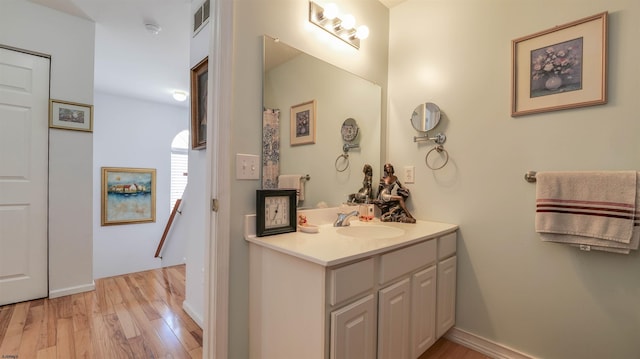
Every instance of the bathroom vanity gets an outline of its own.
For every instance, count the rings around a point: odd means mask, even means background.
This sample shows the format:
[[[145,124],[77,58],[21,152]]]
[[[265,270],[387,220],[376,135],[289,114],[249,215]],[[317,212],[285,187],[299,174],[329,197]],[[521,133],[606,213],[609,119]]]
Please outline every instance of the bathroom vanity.
[[[251,233],[252,217],[247,215],[245,237],[250,244],[250,358],[281,358],[329,359],[354,358],[417,358],[453,325],[455,320],[456,268],[456,225],[418,220],[415,224],[352,221],[349,227],[333,227],[331,223],[322,224],[318,233],[313,234],[297,232],[258,238]]]

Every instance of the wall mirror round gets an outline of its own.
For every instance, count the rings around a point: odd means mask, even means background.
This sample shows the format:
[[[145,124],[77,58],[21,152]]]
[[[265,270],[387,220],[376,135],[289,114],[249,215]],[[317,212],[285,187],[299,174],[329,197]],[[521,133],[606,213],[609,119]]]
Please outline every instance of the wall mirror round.
[[[349,118],[344,121],[342,125],[341,130],[342,139],[346,142],[353,142],[357,137],[359,132],[359,128],[356,121],[352,118]]]
[[[426,132],[431,130],[437,126],[440,120],[441,114],[439,107],[436,104],[427,102],[423,104],[418,105],[413,112],[411,119],[412,126],[418,131],[422,132]]]

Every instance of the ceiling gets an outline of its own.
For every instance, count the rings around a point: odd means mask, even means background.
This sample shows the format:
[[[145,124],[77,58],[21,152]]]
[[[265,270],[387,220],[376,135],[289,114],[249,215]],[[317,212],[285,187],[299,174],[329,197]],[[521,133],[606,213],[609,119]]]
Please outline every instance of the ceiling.
[[[188,107],[190,101],[178,102],[172,98],[172,91],[179,90],[189,92],[189,56],[191,16],[191,0],[29,0],[29,1],[95,22],[95,53],[94,86],[96,91],[115,94],[179,106]],[[161,26],[161,31],[155,36],[144,27],[148,22]]]
[[[189,107],[189,101],[177,102],[172,97],[172,91],[179,90],[189,92],[189,50],[191,35],[191,1],[201,3],[203,0],[27,0],[32,2],[92,21],[96,23],[94,85],[96,91],[109,93],[185,107]],[[144,28],[148,22],[161,26],[161,31],[155,36]],[[378,0],[389,8],[405,0]]]

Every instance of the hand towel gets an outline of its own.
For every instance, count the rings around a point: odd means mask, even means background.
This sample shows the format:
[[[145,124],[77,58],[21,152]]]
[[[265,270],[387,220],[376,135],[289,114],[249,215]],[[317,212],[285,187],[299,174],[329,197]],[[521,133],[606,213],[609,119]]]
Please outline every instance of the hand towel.
[[[582,250],[590,251],[594,250],[625,254],[629,254],[631,250],[637,250],[640,246],[640,217],[637,216],[640,214],[640,173],[636,173],[636,205],[633,231],[631,240],[629,244],[607,240],[600,239],[581,236],[568,235],[545,233],[541,233],[540,236],[543,242],[544,241],[569,244]]]
[[[536,189],[536,210],[535,227],[537,232],[541,234],[560,234],[594,238],[630,245],[633,233],[638,189],[637,173],[633,171],[614,171],[610,172],[541,172],[536,175],[537,182]]]
[[[536,230],[540,233],[542,241],[568,244],[583,250],[594,250],[628,254],[633,250],[637,250],[640,245],[640,221],[638,215],[640,211],[640,173],[633,171],[623,172],[589,172],[571,173],[571,177],[595,176],[594,181],[579,181],[579,186],[584,188],[569,190],[574,197],[576,191],[588,192],[571,201],[558,200],[557,192],[565,191],[561,184],[553,179],[557,176],[565,176],[561,173],[540,173],[536,175],[538,186],[543,185],[537,192]],[[558,230],[558,227],[564,224],[569,216],[582,217],[569,222],[571,226],[582,226],[581,228],[568,230]],[[618,178],[612,182],[602,178],[612,176]],[[629,225],[631,229],[631,238],[626,242]],[[629,181],[634,182],[633,186],[634,191],[629,190]],[[630,197],[633,191],[633,201],[622,197]],[[611,202],[612,200],[616,205],[602,202]],[[633,212],[629,209],[633,202]],[[556,219],[559,223],[552,223]],[[555,187],[549,190],[548,186]],[[586,225],[581,222],[588,221]],[[597,188],[592,188],[595,183]]]
[[[304,177],[300,174],[293,174],[291,175],[282,175],[278,176],[278,188],[283,189],[287,188],[288,189],[295,189],[297,192],[297,201],[304,201],[304,183],[302,179]]]

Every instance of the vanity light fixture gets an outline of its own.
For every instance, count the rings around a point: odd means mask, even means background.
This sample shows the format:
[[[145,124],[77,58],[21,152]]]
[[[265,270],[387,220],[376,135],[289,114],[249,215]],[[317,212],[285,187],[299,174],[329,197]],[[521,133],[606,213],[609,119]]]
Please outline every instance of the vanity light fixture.
[[[173,93],[173,98],[177,101],[181,102],[185,101],[188,95],[185,91],[175,90]]]
[[[356,28],[356,21],[354,17],[348,14],[344,15],[338,15],[338,10],[336,5],[332,3],[328,4],[323,7],[312,1],[309,1],[309,21],[319,27],[359,50],[361,40],[366,39],[369,35],[369,27],[362,25]]]

